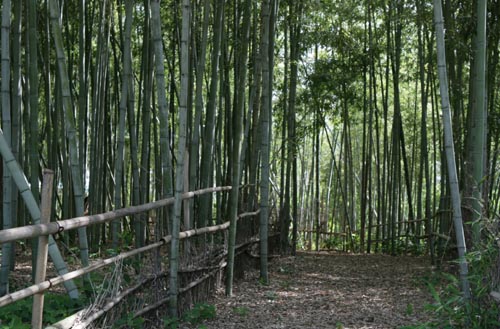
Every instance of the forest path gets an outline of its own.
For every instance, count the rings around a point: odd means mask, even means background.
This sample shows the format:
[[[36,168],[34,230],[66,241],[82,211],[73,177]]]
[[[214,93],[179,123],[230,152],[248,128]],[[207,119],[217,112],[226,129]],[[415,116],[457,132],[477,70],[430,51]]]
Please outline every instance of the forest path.
[[[236,281],[234,289],[234,297],[226,298],[221,291],[209,303],[216,306],[217,314],[216,318],[202,324],[207,328],[393,328],[425,322],[430,318],[423,310],[426,303],[431,302],[430,295],[427,291],[422,278],[428,277],[431,272],[430,262],[426,258],[408,256],[364,255],[304,252],[294,257],[283,257],[272,259],[269,270],[270,284],[266,286],[258,283],[258,270],[250,270],[243,280]]]

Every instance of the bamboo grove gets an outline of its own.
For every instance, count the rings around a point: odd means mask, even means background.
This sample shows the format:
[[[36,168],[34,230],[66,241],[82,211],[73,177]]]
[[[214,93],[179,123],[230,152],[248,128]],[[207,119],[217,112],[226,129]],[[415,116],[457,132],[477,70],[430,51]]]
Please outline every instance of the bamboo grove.
[[[175,196],[175,206],[168,210],[130,217],[125,223],[117,221],[57,237],[63,254],[78,248],[82,265],[88,264],[89,255],[129,243],[139,247],[155,239],[149,227],[153,224],[158,235],[172,234],[172,256],[179,247],[175,236],[181,231],[231,220],[230,235],[234,241],[236,230],[253,230],[235,225],[237,212],[261,209],[260,236],[267,237],[269,229],[280,233],[280,248],[285,254],[300,249],[338,248],[358,252],[400,252],[420,250],[438,258],[455,246],[450,178],[446,159],[442,109],[432,2],[420,0],[335,1],[248,0],[226,1],[198,0],[2,1],[1,86],[2,130],[5,142],[2,184],[2,229],[35,223],[42,167],[56,171],[55,220],[102,212]],[[499,103],[497,94],[500,32],[500,1],[443,0],[446,61],[453,140],[467,246],[478,245],[484,231],[492,229],[500,210],[499,144]],[[227,184],[234,187],[228,195],[201,196],[183,207],[180,198],[182,192]],[[2,244],[1,293],[8,291],[9,270],[16,264],[13,244]],[[19,169],[26,174],[34,205],[23,202],[18,192]],[[262,257],[261,277],[267,280],[266,257]],[[6,155],[8,152],[20,165],[14,169]],[[175,287],[175,266],[171,266],[171,286]],[[60,252],[55,245],[50,257]],[[260,254],[268,253],[264,243]]]

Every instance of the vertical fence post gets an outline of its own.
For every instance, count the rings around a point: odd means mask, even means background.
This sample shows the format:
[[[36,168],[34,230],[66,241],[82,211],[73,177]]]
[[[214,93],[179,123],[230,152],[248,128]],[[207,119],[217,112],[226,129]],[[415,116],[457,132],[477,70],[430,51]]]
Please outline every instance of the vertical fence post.
[[[41,216],[40,220],[41,224],[49,223],[51,214],[51,206],[54,172],[48,169],[43,169],[43,178],[41,198]],[[44,235],[39,237],[38,249],[35,278],[35,285],[45,280],[48,252],[48,236]],[[43,292],[34,295],[32,315],[32,328],[37,329],[42,328],[44,293]]]

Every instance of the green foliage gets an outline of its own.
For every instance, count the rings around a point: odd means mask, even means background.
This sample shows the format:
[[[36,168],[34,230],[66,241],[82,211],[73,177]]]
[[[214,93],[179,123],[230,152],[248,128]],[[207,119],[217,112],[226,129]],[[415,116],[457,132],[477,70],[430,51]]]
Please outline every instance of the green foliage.
[[[281,266],[278,270],[278,272],[283,274],[292,275],[296,272],[294,268],[289,266]]]
[[[290,289],[291,285],[291,281],[287,280],[285,280],[280,282],[280,287],[285,290],[286,290]]]
[[[402,237],[394,241],[394,249],[391,242],[384,243],[381,250],[385,253],[388,253],[396,255],[410,255],[421,256],[426,254],[427,250],[427,244],[424,242],[417,243],[408,238]]]
[[[142,328],[144,323],[144,319],[141,317],[134,317],[134,313],[129,313],[127,316],[115,322],[113,326],[114,329],[125,328],[138,329]]]
[[[176,318],[167,317],[163,318],[163,324],[164,328],[169,329],[175,329],[179,327],[181,322],[188,322],[193,325],[197,325],[206,320],[214,319],[216,316],[216,309],[214,305],[210,305],[205,303],[201,303],[195,305],[192,309],[185,313],[180,320]],[[201,328],[205,326],[200,326],[197,328]]]
[[[214,319],[216,316],[216,309],[214,305],[204,304],[206,303],[201,303],[195,305],[189,312],[185,313],[183,317],[183,321],[188,322],[192,324],[196,324],[200,323],[205,320]]]
[[[276,292],[272,291],[269,291],[265,293],[265,297],[269,300],[273,300],[277,299],[278,296],[277,296]]]
[[[407,303],[406,310],[406,314],[409,316],[413,315],[414,311],[414,309],[413,304],[409,303]]]
[[[164,317],[163,320],[163,325],[165,329],[176,329],[178,328],[180,323],[179,319],[175,318],[168,317]]]
[[[459,279],[455,275],[447,273],[439,273],[437,278],[440,283],[432,282],[428,282],[429,290],[435,302],[431,305],[427,305],[427,310],[433,313],[436,320],[425,325],[429,328],[498,328],[500,324],[498,320],[499,308],[497,304],[491,300],[489,293],[493,280],[489,274],[498,257],[498,253],[494,244],[490,243],[476,251],[470,252],[467,256],[470,272],[468,277],[471,288],[472,298],[470,301],[465,300],[461,291]]]
[[[422,242],[420,243],[415,243],[409,239],[408,244],[406,247],[406,253],[409,254],[417,256],[421,256],[426,254],[427,250],[427,244]]]
[[[73,300],[66,295],[47,293],[44,299],[44,307],[43,320],[44,324],[50,324],[55,323],[66,317],[75,313],[84,307],[84,300]],[[33,301],[33,297],[30,297],[0,308],[0,322],[1,328],[29,328],[31,323]]]
[[[14,314],[13,313],[13,317],[11,321],[5,324],[1,321],[0,322],[0,328],[5,329],[30,329],[31,327],[29,324],[23,323],[21,319]]]
[[[343,247],[343,238],[339,236],[331,236],[326,239],[322,241],[321,249],[334,250],[341,250]]]
[[[134,232],[126,230],[119,233],[119,238],[122,242],[122,245],[126,247],[124,248],[128,248],[133,247],[134,243]]]
[[[249,311],[249,309],[245,307],[236,307],[234,308],[233,309],[234,313],[238,315],[243,317],[248,315]]]

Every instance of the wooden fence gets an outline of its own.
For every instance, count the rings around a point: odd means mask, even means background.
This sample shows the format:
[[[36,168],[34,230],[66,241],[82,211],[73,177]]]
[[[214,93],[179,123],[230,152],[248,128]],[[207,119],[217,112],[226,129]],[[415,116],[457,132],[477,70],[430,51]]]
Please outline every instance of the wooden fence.
[[[32,328],[42,328],[42,320],[44,292],[53,287],[127,258],[167,245],[172,240],[170,235],[162,237],[156,242],[143,247],[124,252],[110,258],[99,260],[88,266],[71,272],[48,279],[45,278],[47,263],[48,236],[55,233],[107,222],[127,216],[134,215],[174,204],[174,197],[149,203],[115,210],[100,214],[80,217],[53,222],[49,222],[50,217],[53,173],[44,170],[44,177],[42,189],[42,200],[41,207],[42,215],[40,224],[8,229],[0,231],[0,244],[31,238],[40,237],[37,258],[37,268],[35,284],[4,296],[0,298],[0,308],[7,305],[34,295],[32,318]],[[132,293],[141,286],[141,281],[139,283],[127,289],[82,323],[77,326],[83,328],[104,314],[115,305],[126,295]],[[179,239],[185,239],[204,234],[223,231],[229,228],[230,222],[228,221],[223,224],[180,232]],[[231,190],[231,186],[209,188],[185,193],[181,196],[183,200],[204,194]],[[157,301],[156,305],[149,305],[134,315],[139,316],[168,302],[169,298]],[[201,278],[179,289],[179,294],[200,283],[204,279]],[[237,219],[255,216],[260,212],[259,211],[240,214]],[[225,262],[222,262],[204,277],[211,275],[225,266]],[[60,324],[56,328],[65,327]]]

